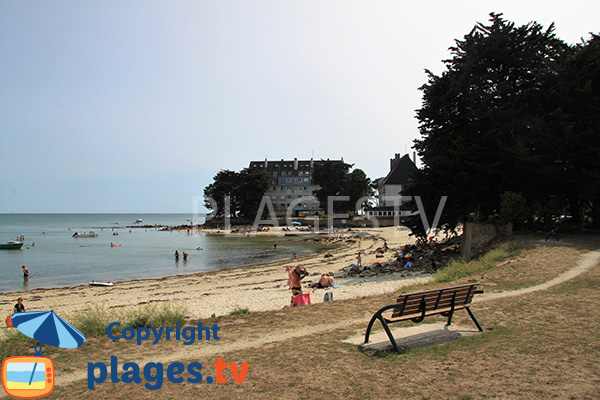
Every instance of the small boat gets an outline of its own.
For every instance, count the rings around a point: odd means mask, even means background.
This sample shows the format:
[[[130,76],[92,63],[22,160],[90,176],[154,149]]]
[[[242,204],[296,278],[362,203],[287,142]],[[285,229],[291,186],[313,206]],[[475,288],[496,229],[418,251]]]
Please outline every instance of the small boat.
[[[110,246],[113,247],[121,247],[121,244],[119,244],[111,243]]]
[[[7,250],[12,250],[21,249],[22,245],[23,247],[24,242],[20,241],[9,241],[5,243],[0,243],[0,249]]]
[[[142,219],[138,219],[134,222],[137,223],[141,223],[144,221]]]
[[[114,285],[112,282],[100,282],[92,280],[89,284],[91,286],[97,286],[110,287]]]
[[[83,233],[75,232],[73,235],[74,238],[94,238],[98,237],[98,234],[93,231],[89,232],[85,232]]]

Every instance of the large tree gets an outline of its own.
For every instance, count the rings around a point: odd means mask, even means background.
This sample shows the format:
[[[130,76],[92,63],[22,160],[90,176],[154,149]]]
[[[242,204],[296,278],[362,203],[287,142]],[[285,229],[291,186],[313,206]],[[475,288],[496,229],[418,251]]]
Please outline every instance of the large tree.
[[[225,197],[229,195],[229,217],[255,218],[263,196],[267,190],[271,182],[269,176],[262,171],[254,168],[246,168],[239,172],[228,170],[221,170],[215,175],[213,183],[209,184],[204,190],[205,199],[205,207],[216,212],[216,217],[221,217],[225,216]]]
[[[422,86],[423,106],[417,112],[421,137],[414,144],[424,166],[414,177],[414,184],[407,194],[421,197],[427,215],[434,215],[441,196],[449,196],[440,222],[453,224],[468,217],[480,219],[499,212],[501,194],[507,191],[522,193],[527,199],[540,201],[555,193],[556,178],[555,167],[545,162],[544,147],[550,138],[548,116],[555,107],[555,96],[551,93],[557,83],[559,71],[558,59],[571,49],[554,35],[554,25],[544,30],[540,24],[532,23],[518,27],[502,18],[501,14],[491,14],[490,25],[477,24],[469,34],[450,48],[453,57],[445,61],[446,69],[439,77],[427,70],[428,83]]]
[[[553,164],[559,178],[558,187],[561,195],[567,198],[572,216],[577,223],[586,208],[591,207],[594,226],[600,229],[600,36],[592,35],[590,40],[585,41],[573,47],[571,54],[561,60],[560,78],[557,85],[554,111],[551,115],[551,124],[552,140],[547,143],[548,162]]]
[[[215,213],[215,217],[221,217],[225,216],[230,217],[234,217],[237,212],[237,204],[235,198],[234,192],[239,183],[238,174],[237,172],[229,170],[221,170],[213,177],[213,183],[209,184],[204,190],[205,202],[205,207]],[[225,198],[229,195],[229,215],[225,215]]]
[[[313,175],[313,183],[320,186],[319,190],[314,191],[314,195],[318,199],[320,206],[323,210],[328,210],[328,202],[330,197],[337,196],[348,196],[349,200],[343,201],[339,200],[333,201],[333,212],[336,213],[356,212],[356,205],[359,199],[372,193],[371,184],[370,180],[363,171],[359,169],[355,169],[351,172],[352,165],[339,161],[331,161],[327,160],[315,164]]]

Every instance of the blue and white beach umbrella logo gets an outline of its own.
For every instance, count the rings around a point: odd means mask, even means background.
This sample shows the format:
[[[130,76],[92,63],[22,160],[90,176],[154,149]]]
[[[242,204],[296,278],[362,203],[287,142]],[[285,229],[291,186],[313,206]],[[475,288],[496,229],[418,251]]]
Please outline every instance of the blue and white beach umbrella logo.
[[[2,367],[2,384],[7,394],[16,398],[29,399],[43,397],[53,392],[55,382],[54,365],[51,359],[43,357],[41,350],[44,344],[55,347],[71,349],[81,346],[85,340],[85,336],[70,324],[51,311],[29,312],[15,313],[12,317],[12,322],[15,328],[25,335],[40,342],[39,350],[34,344],[35,356],[24,356],[10,357],[3,360]]]
[[[85,336],[70,324],[61,318],[52,311],[44,311],[42,312],[29,312],[15,313],[12,317],[12,323],[20,332],[29,337],[37,340],[41,343],[39,351],[34,345],[36,351],[36,355],[41,355],[42,344],[46,344],[51,346],[69,349],[76,348],[82,345],[85,340]]]

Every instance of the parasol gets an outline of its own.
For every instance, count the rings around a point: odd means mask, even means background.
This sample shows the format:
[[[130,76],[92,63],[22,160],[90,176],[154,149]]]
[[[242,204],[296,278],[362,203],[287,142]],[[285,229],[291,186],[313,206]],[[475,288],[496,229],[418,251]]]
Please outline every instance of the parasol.
[[[52,311],[44,311],[40,312],[24,312],[12,314],[12,322],[16,329],[28,337],[38,340],[41,344],[39,350],[34,346],[37,355],[41,355],[42,345],[46,344],[51,346],[71,349],[81,346],[85,340],[85,336],[79,331]]]

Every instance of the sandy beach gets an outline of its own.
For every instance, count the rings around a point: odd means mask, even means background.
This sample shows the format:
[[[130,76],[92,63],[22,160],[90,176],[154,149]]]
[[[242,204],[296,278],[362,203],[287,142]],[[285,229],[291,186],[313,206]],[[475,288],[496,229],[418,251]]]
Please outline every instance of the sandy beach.
[[[322,273],[334,272],[336,288],[332,289],[335,300],[354,298],[396,291],[403,285],[428,279],[428,275],[415,271],[405,270],[388,274],[366,277],[339,278],[339,270],[357,261],[357,251],[362,250],[363,266],[375,259],[375,252],[386,240],[390,249],[382,260],[389,260],[393,255],[395,250],[408,243],[414,243],[414,238],[408,236],[409,230],[399,230],[391,228],[356,229],[351,232],[345,232],[334,240],[331,250],[325,253],[317,253],[294,260],[286,260],[263,264],[191,275],[174,276],[157,279],[118,282],[112,287],[77,286],[62,288],[34,290],[0,294],[0,308],[6,315],[10,314],[18,296],[23,298],[28,311],[52,310],[64,316],[74,315],[87,309],[126,309],[145,304],[165,302],[186,306],[188,319],[199,319],[227,314],[239,308],[251,311],[262,311],[280,309],[290,304],[291,292],[287,286],[288,274],[285,267],[299,265],[306,268],[310,275],[303,279],[303,290],[311,294],[311,303],[322,302],[326,289],[309,289],[308,284],[318,280]],[[331,256],[325,257],[328,252]]]

